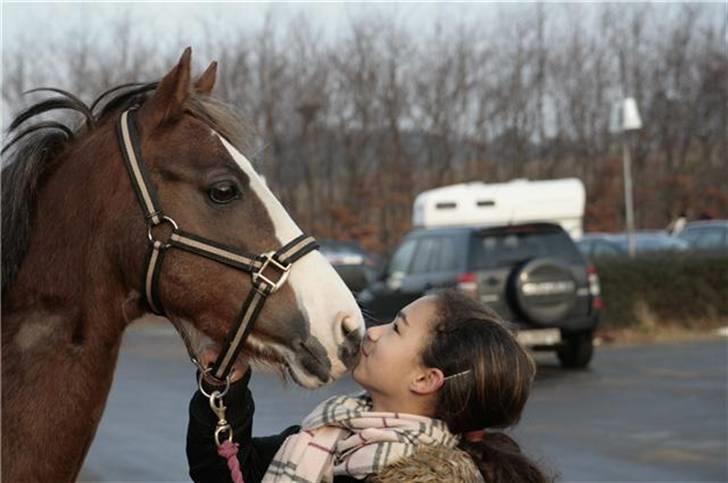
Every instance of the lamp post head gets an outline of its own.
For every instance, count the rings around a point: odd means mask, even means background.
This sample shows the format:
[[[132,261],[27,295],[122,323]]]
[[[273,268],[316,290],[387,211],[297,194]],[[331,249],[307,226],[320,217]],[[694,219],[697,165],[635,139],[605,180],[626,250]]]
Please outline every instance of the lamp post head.
[[[629,97],[623,101],[622,130],[626,131],[637,130],[641,129],[642,124],[637,104],[634,98]]]
[[[641,129],[642,124],[637,104],[634,98],[629,97],[617,102],[613,105],[610,117],[609,130],[613,133],[619,133]]]

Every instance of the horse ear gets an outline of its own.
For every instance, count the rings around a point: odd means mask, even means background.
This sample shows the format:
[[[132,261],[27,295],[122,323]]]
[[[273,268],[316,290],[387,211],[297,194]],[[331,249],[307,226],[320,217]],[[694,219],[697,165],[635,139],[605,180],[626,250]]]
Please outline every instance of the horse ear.
[[[163,77],[153,95],[144,105],[140,113],[145,119],[149,126],[156,126],[177,119],[182,115],[185,102],[190,94],[191,48],[187,47],[184,51],[177,65],[167,74]]]
[[[217,62],[213,61],[198,79],[194,82],[194,89],[196,93],[201,94],[209,95],[213,88],[216,80],[217,70]]]

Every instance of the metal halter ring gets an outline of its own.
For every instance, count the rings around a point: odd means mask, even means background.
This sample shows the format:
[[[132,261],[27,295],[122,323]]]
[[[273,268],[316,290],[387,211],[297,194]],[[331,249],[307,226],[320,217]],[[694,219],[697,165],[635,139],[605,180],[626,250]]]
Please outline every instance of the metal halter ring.
[[[178,231],[178,226],[176,222],[171,218],[165,215],[162,215],[159,222],[155,224],[150,220],[148,224],[148,236],[149,242],[153,245],[157,242],[161,244],[161,248],[165,249],[171,246],[170,241],[164,242],[155,239],[152,233],[152,229],[166,222],[166,223],[170,224],[174,232]]]
[[[254,271],[252,274],[252,280],[255,286],[260,279],[271,287],[270,293],[276,292],[286,281],[288,277],[291,263],[284,265],[273,258],[276,252],[270,251],[261,255],[265,260],[263,264],[258,271]],[[263,274],[265,270],[269,265],[274,267],[281,272],[280,278],[275,282],[271,280],[264,275]]]
[[[210,367],[204,370],[199,370],[198,381],[198,388],[201,393],[208,398],[212,398],[212,394],[206,392],[204,388],[202,383],[204,377],[213,369]],[[213,393],[218,393],[217,397],[221,398],[226,395],[230,387],[230,380],[232,376],[228,375],[225,380],[225,388],[221,391],[213,391]]]
[[[232,427],[228,424],[222,426],[217,426],[214,435],[215,441],[217,446],[220,447],[223,443],[220,438],[223,433],[227,433],[227,437],[225,439],[229,442],[233,442],[233,434]]]

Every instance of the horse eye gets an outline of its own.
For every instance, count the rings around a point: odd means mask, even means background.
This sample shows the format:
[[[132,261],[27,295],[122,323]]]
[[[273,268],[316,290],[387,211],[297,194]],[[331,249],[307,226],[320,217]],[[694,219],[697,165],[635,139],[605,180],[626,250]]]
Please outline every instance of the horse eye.
[[[230,181],[224,181],[215,184],[209,188],[208,193],[210,200],[217,204],[226,204],[240,198],[240,191],[235,183]]]

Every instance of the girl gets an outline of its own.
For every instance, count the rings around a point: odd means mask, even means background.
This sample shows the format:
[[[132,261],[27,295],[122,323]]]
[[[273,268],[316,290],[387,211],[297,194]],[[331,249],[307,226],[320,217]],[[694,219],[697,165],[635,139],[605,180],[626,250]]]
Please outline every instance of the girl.
[[[253,401],[247,386],[251,373],[246,367],[241,380],[232,385],[226,398],[228,422],[233,426],[241,469],[246,483],[269,482],[351,482],[364,479],[370,482],[544,482],[549,480],[536,465],[520,452],[518,445],[508,436],[496,430],[517,424],[527,400],[535,372],[534,362],[491,309],[458,292],[448,291],[421,298],[404,308],[390,324],[369,328],[352,376],[366,391],[359,395],[333,397],[325,401],[303,421],[302,427],[291,427],[276,435],[264,438],[251,438]],[[194,481],[209,483],[231,481],[226,461],[217,454],[213,434],[217,420],[204,396],[198,391],[191,401],[187,445],[190,474]]]

